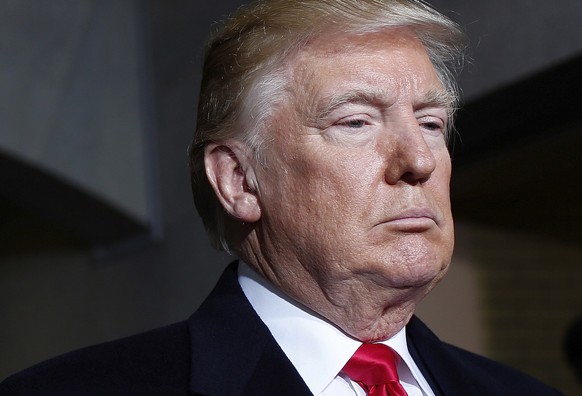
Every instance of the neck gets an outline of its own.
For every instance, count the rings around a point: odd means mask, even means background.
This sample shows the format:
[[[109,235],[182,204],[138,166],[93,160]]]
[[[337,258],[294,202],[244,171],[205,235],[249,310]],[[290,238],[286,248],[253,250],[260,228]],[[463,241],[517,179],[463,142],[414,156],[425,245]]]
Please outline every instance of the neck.
[[[241,258],[255,271],[277,289],[338,328],[348,335],[363,342],[371,342],[389,339],[401,330],[409,321],[417,304],[430,290],[429,286],[398,289],[389,287],[368,277],[362,277],[357,275],[333,277],[328,274],[312,274],[301,263],[283,255],[268,261],[262,250],[243,245],[239,253]]]

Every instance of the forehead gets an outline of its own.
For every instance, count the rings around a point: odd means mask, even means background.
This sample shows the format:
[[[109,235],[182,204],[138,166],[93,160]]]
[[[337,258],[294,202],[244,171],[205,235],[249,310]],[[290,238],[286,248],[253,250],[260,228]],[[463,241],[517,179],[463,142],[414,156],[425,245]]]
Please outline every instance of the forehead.
[[[316,96],[326,96],[328,89],[334,94],[342,90],[374,91],[380,93],[391,94],[397,88],[404,88],[413,94],[425,95],[429,90],[434,97],[434,92],[444,92],[431,62],[421,41],[408,29],[400,28],[373,33],[354,35],[328,35],[319,37],[300,51],[290,66],[292,91],[298,94],[302,93],[313,99]]]
[[[416,48],[424,52],[423,44],[411,29],[404,27],[388,28],[379,31],[366,33],[325,33],[318,36],[308,43],[303,49],[302,54],[310,56],[332,56],[359,49],[364,47],[371,51],[383,50],[407,46]]]

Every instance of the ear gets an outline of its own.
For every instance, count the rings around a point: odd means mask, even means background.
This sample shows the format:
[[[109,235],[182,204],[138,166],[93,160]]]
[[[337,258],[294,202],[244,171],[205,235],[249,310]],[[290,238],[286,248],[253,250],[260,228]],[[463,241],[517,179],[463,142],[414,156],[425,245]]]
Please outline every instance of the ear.
[[[225,210],[233,217],[247,223],[253,223],[259,220],[261,216],[261,211],[254,187],[256,183],[253,170],[249,163],[246,151],[241,147],[239,142],[209,143],[205,150],[205,168],[208,179],[215,193]]]

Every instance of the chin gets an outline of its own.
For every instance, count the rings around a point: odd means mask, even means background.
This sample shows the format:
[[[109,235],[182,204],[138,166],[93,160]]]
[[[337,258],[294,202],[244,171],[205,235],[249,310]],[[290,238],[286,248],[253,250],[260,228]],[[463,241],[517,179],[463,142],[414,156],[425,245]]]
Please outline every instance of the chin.
[[[393,282],[404,286],[417,287],[429,284],[435,284],[444,277],[448,269],[452,253],[452,249],[445,249],[440,245],[435,249],[435,243],[429,243],[424,239],[418,240],[416,237],[415,240],[408,239],[407,243],[400,243],[396,249],[391,250],[391,254],[387,257],[386,264],[390,270],[391,274],[386,274],[391,277]]]
[[[363,342],[378,342],[386,340],[392,337],[407,325],[415,310],[412,309],[407,311],[392,312],[388,313],[382,318],[375,322],[368,328],[354,330],[351,336]]]
[[[375,272],[377,275],[377,283],[384,287],[399,289],[410,289],[432,287],[438,283],[445,275],[448,269],[448,260],[428,260],[408,261],[400,260],[396,263],[391,261],[382,264],[382,268]]]

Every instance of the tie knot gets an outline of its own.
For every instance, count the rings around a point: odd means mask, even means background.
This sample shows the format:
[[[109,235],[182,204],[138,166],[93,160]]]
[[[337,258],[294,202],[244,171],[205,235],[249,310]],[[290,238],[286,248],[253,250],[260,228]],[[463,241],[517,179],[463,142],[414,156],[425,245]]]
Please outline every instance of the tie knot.
[[[380,395],[393,394],[397,395],[406,394],[397,392],[404,392],[400,384],[397,369],[397,364],[399,360],[398,354],[391,348],[382,344],[362,344],[344,367],[343,371],[354,381],[359,384],[371,395],[377,394]],[[383,389],[387,387],[386,391],[380,391],[379,387]],[[390,393],[390,388],[396,388]]]

